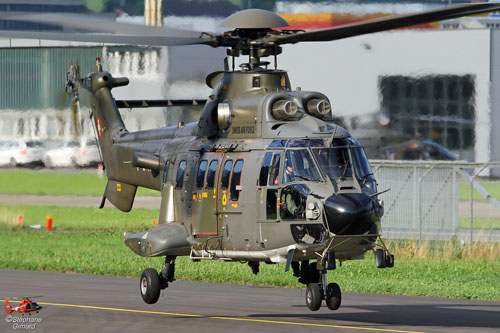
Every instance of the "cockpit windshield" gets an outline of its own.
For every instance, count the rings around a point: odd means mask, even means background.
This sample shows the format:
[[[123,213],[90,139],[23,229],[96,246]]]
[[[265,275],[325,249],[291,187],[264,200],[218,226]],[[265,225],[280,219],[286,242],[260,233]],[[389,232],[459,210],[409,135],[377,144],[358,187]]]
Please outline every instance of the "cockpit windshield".
[[[315,165],[313,160],[308,150],[309,149],[288,149],[285,154],[285,161],[284,166],[282,183],[284,184],[289,182],[298,181],[321,181],[321,177],[319,172]]]
[[[322,171],[332,180],[336,180],[355,176],[358,179],[362,180],[364,183],[368,181],[372,182],[374,179],[369,163],[362,147],[354,138],[344,138],[342,139],[333,139],[332,144],[330,148],[312,148],[313,155],[318,163]]]

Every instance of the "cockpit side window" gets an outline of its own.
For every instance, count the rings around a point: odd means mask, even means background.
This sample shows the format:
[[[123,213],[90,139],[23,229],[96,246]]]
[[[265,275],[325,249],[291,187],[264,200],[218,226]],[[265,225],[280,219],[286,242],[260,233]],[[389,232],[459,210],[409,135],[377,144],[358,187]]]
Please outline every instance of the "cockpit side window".
[[[321,177],[307,149],[297,149],[295,150],[288,150],[286,151],[282,182],[284,184],[295,181],[321,181]]]
[[[271,168],[269,178],[269,185],[277,185],[279,182],[279,174],[280,166],[281,154],[279,153],[274,153],[273,158],[271,164]]]
[[[265,154],[262,164],[259,177],[259,186],[266,186],[267,184],[268,177],[269,173],[269,168],[271,164],[272,157],[272,153],[269,152]]]

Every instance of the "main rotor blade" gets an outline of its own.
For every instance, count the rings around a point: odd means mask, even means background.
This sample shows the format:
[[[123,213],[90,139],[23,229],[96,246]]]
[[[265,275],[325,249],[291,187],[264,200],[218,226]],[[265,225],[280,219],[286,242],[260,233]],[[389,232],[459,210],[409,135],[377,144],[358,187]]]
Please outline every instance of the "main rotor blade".
[[[101,34],[62,33],[50,32],[21,31],[0,30],[0,37],[9,38],[32,39],[84,42],[118,44],[135,45],[158,46],[178,46],[187,45],[206,44],[210,45],[212,38],[191,38],[173,37],[151,36],[123,35]]]
[[[120,22],[115,21],[111,16],[93,15],[69,14],[41,13],[11,12],[0,13],[0,19],[9,20],[15,20],[42,23],[60,26],[73,28],[84,31],[103,32],[131,35],[154,36],[193,38],[201,37],[202,32],[169,28],[165,28]]]
[[[414,14],[397,15],[366,21],[360,22],[324,29],[287,35],[264,37],[263,42],[273,42],[276,44],[281,44],[302,42],[325,41],[331,41],[371,33],[403,28],[432,22],[460,17],[468,15],[473,15],[500,10],[500,3],[477,3],[475,4],[469,4],[452,6],[441,9],[437,9]]]

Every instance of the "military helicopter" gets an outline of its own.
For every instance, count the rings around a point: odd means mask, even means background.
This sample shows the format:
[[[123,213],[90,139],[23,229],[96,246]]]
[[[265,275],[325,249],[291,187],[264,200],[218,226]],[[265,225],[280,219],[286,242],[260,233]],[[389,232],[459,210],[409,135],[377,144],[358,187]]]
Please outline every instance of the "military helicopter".
[[[268,11],[249,9],[230,15],[221,25],[232,30],[219,34],[131,26],[123,23],[105,24],[90,19],[89,29],[108,29],[123,35],[14,32],[1,32],[0,36],[167,46],[200,44],[215,47],[225,47],[232,60],[232,67],[226,61],[225,70],[209,74],[205,82],[212,89],[198,122],[129,133],[121,118],[119,108],[182,105],[193,102],[182,100],[114,100],[111,90],[129,84],[128,78],[111,76],[98,62],[94,72],[74,83],[89,91],[92,115],[108,179],[101,206],[107,201],[126,213],[132,209],[137,187],[142,186],[162,192],[158,227],[137,233],[128,231],[124,233],[125,244],[136,254],[146,257],[165,257],[165,263],[159,273],[153,268],[145,268],[140,279],[140,293],[146,304],[156,303],[162,290],[175,280],[175,261],[178,256],[189,256],[193,261],[208,260],[247,262],[255,275],[259,272],[259,263],[282,263],[307,287],[305,297],[309,310],[319,310],[324,299],[329,309],[336,310],[342,304],[339,284],[327,282],[327,271],[336,269],[336,263],[363,258],[365,252],[374,250],[378,268],[393,267],[394,259],[380,238],[380,219],[384,212],[376,182],[362,146],[345,129],[333,122],[331,102],[320,92],[293,90],[286,71],[277,69],[277,57],[282,51],[281,44],[329,41],[500,9],[500,4],[478,3],[453,6],[421,13],[390,17],[308,32],[277,29],[289,25],[282,18]],[[30,19],[81,27],[87,18],[42,15],[31,15]],[[234,58],[244,55],[250,59],[236,70]],[[268,69],[270,63],[260,59],[274,56],[274,69]]]

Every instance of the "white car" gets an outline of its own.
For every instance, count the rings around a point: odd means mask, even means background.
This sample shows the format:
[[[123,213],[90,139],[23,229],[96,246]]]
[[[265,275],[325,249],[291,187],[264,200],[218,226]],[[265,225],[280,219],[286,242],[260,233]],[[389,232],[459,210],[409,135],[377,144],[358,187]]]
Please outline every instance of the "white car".
[[[55,167],[72,167],[77,166],[82,167],[91,165],[100,162],[100,155],[97,146],[93,140],[81,142],[70,141],[62,143],[58,146],[52,149],[48,150],[45,154],[43,161],[46,167],[52,168]]]
[[[43,142],[31,140],[26,142],[22,141],[5,141],[0,143],[0,166],[9,166],[14,167],[20,165],[34,165],[42,163],[43,153]]]

